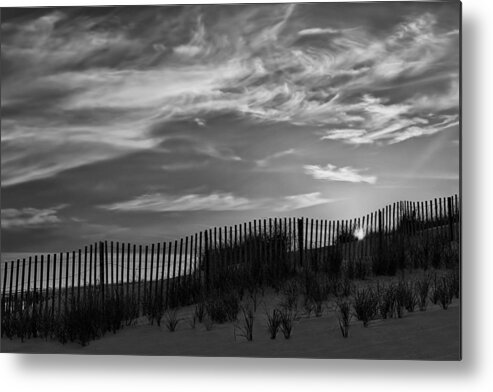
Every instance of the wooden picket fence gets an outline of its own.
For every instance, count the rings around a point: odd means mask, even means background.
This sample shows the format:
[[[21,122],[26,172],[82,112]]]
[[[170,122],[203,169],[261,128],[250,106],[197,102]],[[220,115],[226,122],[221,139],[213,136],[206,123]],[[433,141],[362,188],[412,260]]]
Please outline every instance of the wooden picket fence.
[[[2,311],[10,309],[14,304],[41,303],[60,313],[69,300],[79,301],[90,290],[97,289],[103,299],[109,293],[116,293],[122,298],[131,298],[141,304],[149,297],[160,298],[166,308],[193,302],[194,296],[184,299],[187,293],[207,292],[216,289],[228,273],[247,274],[267,284],[309,268],[314,270],[327,267],[336,256],[346,262],[366,262],[382,254],[383,249],[400,244],[409,248],[422,241],[435,241],[437,236],[458,244],[460,240],[460,201],[456,195],[422,202],[396,202],[370,214],[355,219],[334,221],[302,218],[281,218],[259,219],[229,227],[215,227],[178,240],[145,246],[111,241],[101,241],[72,252],[39,255],[3,263],[1,297]]]

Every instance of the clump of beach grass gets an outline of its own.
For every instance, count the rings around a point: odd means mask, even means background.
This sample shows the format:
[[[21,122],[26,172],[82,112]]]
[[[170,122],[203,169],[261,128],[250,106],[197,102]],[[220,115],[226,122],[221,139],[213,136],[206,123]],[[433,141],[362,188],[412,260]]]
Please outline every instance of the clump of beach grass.
[[[267,321],[267,325],[270,339],[276,339],[276,337],[280,328],[281,324],[281,315],[279,310],[277,309],[273,309],[270,313],[266,312]]]
[[[253,341],[253,336],[254,314],[252,307],[241,307],[242,318],[235,323],[234,329],[235,341],[237,336],[244,337],[248,341]]]
[[[170,309],[165,312],[164,318],[165,316],[165,325],[168,330],[168,331],[173,332],[175,331],[178,325],[181,320],[178,316],[178,310],[176,309]]]
[[[356,291],[354,295],[353,306],[357,319],[363,322],[363,326],[366,327],[368,326],[369,322],[376,318],[378,310],[379,300],[377,292],[371,288],[365,288]]]
[[[343,338],[348,338],[349,335],[350,323],[352,317],[351,310],[351,304],[347,301],[339,301],[337,304],[337,310],[339,327]]]

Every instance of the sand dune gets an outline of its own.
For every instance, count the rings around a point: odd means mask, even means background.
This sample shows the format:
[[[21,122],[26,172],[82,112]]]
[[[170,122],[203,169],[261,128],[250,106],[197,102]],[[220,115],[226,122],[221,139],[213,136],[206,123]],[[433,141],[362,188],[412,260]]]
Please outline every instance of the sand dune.
[[[202,324],[197,324],[194,330],[189,324],[191,308],[182,309],[181,314],[183,318],[175,332],[170,332],[164,327],[151,326],[143,319],[139,325],[126,328],[114,335],[110,334],[83,347],[75,343],[63,345],[57,342],[32,339],[22,343],[18,340],[2,339],[2,352],[23,353],[52,353],[183,356],[274,357],[390,359],[449,360],[460,360],[460,307],[458,299],[454,301],[448,310],[442,310],[439,306],[431,305],[427,311],[408,313],[401,319],[378,320],[371,322],[368,328],[363,328],[361,322],[353,320],[348,339],[342,338],[337,323],[336,315],[326,309],[322,317],[301,318],[295,325],[291,339],[287,340],[280,334],[276,340],[270,340],[267,331],[263,306],[259,305],[254,325],[254,341],[248,342],[242,338],[234,339],[234,323],[216,325],[208,332]]]

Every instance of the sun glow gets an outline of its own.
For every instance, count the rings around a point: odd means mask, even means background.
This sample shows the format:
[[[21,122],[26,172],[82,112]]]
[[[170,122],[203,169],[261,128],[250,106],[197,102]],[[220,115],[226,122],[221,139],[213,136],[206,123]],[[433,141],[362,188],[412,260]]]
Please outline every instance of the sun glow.
[[[354,232],[353,235],[359,240],[360,240],[364,239],[365,235],[364,231],[362,227],[358,227]]]

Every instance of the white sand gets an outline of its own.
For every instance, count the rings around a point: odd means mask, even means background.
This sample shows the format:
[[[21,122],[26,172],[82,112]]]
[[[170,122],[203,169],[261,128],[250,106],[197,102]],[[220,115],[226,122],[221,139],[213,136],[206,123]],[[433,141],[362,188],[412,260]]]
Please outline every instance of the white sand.
[[[254,341],[248,342],[242,338],[234,339],[234,324],[215,325],[211,331],[206,331],[203,325],[199,324],[193,330],[189,323],[190,308],[182,310],[182,316],[188,318],[181,322],[175,332],[169,332],[164,326],[160,327],[143,324],[126,328],[114,334],[109,334],[85,347],[75,343],[63,345],[57,342],[32,339],[22,343],[18,340],[1,339],[1,351],[23,353],[62,353],[85,354],[203,356],[340,358],[409,359],[438,360],[460,360],[460,308],[458,299],[446,311],[437,306],[431,304],[426,312],[406,313],[403,319],[376,320],[370,323],[369,328],[364,328],[361,322],[353,319],[348,340],[341,337],[335,313],[325,310],[322,317],[301,318],[295,325],[290,340],[285,340],[280,332],[276,340],[270,340],[267,331],[263,305],[258,306],[254,327]]]

